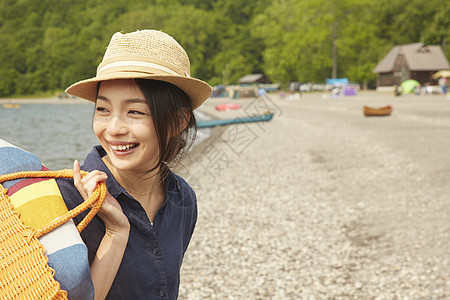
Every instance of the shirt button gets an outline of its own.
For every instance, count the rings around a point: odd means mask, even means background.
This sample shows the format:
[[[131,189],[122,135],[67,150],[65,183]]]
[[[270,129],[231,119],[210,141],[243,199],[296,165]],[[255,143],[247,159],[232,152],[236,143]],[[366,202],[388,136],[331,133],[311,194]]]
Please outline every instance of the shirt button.
[[[158,295],[161,297],[165,296],[165,291],[161,289],[160,291],[159,289]]]
[[[154,247],[156,248],[153,248],[152,253],[156,256],[160,254],[160,249],[158,247]]]

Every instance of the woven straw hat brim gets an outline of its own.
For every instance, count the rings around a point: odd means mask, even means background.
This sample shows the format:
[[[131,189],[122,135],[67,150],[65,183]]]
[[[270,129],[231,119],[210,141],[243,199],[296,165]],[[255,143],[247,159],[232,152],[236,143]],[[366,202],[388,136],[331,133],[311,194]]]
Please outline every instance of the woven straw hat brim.
[[[194,110],[198,108],[206,99],[210,97],[212,90],[211,86],[205,82],[195,78],[169,75],[145,74],[138,72],[117,72],[112,74],[107,74],[104,76],[99,76],[72,84],[71,86],[66,89],[66,93],[94,102],[96,101],[98,83],[102,81],[118,79],[150,79],[164,81],[173,84],[185,92],[190,99]]]

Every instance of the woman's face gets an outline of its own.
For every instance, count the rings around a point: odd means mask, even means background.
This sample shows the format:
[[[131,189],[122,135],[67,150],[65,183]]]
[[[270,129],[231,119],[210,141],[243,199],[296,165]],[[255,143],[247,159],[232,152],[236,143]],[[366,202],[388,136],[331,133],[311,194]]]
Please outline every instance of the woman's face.
[[[155,166],[159,158],[159,147],[158,140],[148,105],[144,95],[133,80],[121,80],[115,80],[105,81],[100,84],[93,121],[93,129],[95,134],[106,152],[113,167],[119,170],[124,171],[145,172],[151,169]]]

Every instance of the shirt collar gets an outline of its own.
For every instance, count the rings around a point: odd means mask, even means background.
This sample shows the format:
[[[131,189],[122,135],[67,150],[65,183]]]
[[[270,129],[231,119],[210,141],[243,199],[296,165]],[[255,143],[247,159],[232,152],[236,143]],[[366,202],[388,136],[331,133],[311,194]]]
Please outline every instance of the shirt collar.
[[[108,177],[106,183],[109,192],[113,197],[117,198],[122,193],[129,197],[133,198],[117,181],[112,174],[105,164],[102,159],[106,154],[106,151],[99,144],[98,146],[94,146],[93,150],[88,154],[83,164],[82,169],[89,172],[96,170],[102,171],[106,173]],[[169,169],[169,175],[164,179],[165,199],[166,202],[169,198],[168,195],[175,190],[179,189],[179,185],[177,176]]]

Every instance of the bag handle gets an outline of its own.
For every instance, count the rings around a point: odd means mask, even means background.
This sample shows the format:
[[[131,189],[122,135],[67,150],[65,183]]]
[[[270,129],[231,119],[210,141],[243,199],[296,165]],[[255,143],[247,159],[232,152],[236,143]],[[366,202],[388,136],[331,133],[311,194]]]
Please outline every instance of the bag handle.
[[[105,198],[107,190],[104,182],[100,182],[95,189],[91,196],[85,201],[66,213],[47,224],[42,226],[35,231],[30,238],[34,237],[38,238],[60,226],[89,208],[91,209],[82,221],[77,226],[78,231],[81,232],[86,227],[101,207]],[[65,170],[51,171],[23,171],[4,175],[0,175],[0,183],[6,181],[25,178],[73,178],[73,170],[69,169],[63,169]],[[7,190],[0,184],[0,191],[6,195]],[[90,172],[81,171],[82,178]]]

